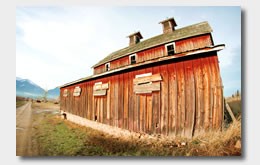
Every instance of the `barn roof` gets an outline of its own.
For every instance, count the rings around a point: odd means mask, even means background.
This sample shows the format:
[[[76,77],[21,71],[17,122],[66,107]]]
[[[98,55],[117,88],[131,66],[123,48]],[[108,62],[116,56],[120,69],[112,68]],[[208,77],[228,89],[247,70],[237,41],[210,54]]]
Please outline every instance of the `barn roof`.
[[[174,41],[199,35],[210,33],[213,31],[207,21],[206,21],[196,24],[195,24],[178,29],[177,29],[172,32],[164,34],[159,35],[143,41],[138,43],[133,46],[124,48],[114,52],[109,55],[103,59],[93,66],[91,67],[96,67],[116,59],[135,53],[143,50],[157,46]]]

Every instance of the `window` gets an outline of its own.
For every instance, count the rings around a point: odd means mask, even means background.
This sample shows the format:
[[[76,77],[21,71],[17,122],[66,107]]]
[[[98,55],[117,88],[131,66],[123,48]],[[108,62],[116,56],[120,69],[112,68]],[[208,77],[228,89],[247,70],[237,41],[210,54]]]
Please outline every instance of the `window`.
[[[130,60],[130,64],[136,64],[136,54],[132,55],[129,56]]]
[[[105,66],[106,71],[109,71],[110,69],[110,63],[106,63]]]
[[[139,43],[140,41],[140,40],[139,36],[135,36],[136,40],[135,43]]]
[[[175,53],[175,43],[169,43],[171,44],[167,44],[165,45],[167,52],[168,55],[174,55]]]

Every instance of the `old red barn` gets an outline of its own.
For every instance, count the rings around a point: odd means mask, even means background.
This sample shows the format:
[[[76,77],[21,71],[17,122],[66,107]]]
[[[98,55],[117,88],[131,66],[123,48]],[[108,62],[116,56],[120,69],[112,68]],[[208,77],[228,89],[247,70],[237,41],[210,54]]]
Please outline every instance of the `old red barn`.
[[[71,120],[76,116],[89,122],[94,121],[105,124],[137,132],[143,132],[151,134],[162,134],[170,136],[176,136],[191,137],[205,131],[215,129],[221,129],[223,120],[223,95],[222,82],[218,62],[217,52],[223,49],[226,45],[214,45],[211,33],[212,30],[207,21],[177,29],[174,18],[170,18],[161,22],[164,33],[141,42],[143,38],[140,32],[137,32],[128,36],[130,40],[128,47],[119,50],[112,53],[93,66],[94,75],[65,84],[60,87],[60,97],[61,111],[67,115],[67,119]]]

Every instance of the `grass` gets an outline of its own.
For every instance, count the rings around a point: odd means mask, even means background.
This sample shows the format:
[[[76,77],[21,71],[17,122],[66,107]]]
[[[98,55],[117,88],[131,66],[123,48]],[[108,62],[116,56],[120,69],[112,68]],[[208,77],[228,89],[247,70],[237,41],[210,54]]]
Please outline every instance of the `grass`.
[[[147,140],[125,139],[106,134],[106,133],[89,128],[80,126],[65,120],[59,118],[55,115],[48,114],[36,128],[33,138],[38,141],[39,147],[40,155],[51,156],[222,156],[241,155],[241,149],[235,147],[235,143],[239,140],[241,140],[241,122],[232,123],[229,128],[221,132],[210,132],[194,138],[192,139],[179,138],[169,141],[158,140],[157,142]],[[182,142],[186,142],[184,146],[181,145]]]
[[[25,104],[26,104],[26,101],[16,101],[16,108],[20,107]]]
[[[234,113],[234,115],[236,118],[240,116],[241,114],[241,100],[235,100],[233,101],[228,103],[230,107],[231,108],[233,113]]]
[[[16,108],[17,108],[25,104],[26,104],[26,98],[21,97],[17,96],[16,97]]]
[[[51,102],[42,103],[44,102],[40,103],[34,102],[32,104],[32,108],[37,109],[48,109],[59,110],[59,105],[57,104],[55,104]]]

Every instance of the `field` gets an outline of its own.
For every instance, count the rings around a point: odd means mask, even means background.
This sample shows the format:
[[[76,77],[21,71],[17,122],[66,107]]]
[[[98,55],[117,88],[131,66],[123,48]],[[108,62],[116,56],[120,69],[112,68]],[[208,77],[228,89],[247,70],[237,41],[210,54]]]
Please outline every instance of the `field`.
[[[168,138],[157,135],[156,140],[151,140],[148,138],[135,137],[123,138],[106,134],[106,133],[89,128],[80,126],[63,119],[57,114],[52,114],[50,110],[46,112],[33,114],[33,125],[32,138],[37,146],[39,156],[237,156],[241,155],[241,121],[238,117],[238,122],[230,124],[228,128],[223,131],[207,133],[192,139],[178,138]],[[50,103],[42,103],[38,104],[34,103],[32,107],[35,109],[51,109],[54,105]]]
[[[16,96],[16,108],[20,107],[26,103],[26,99],[22,97]]]

